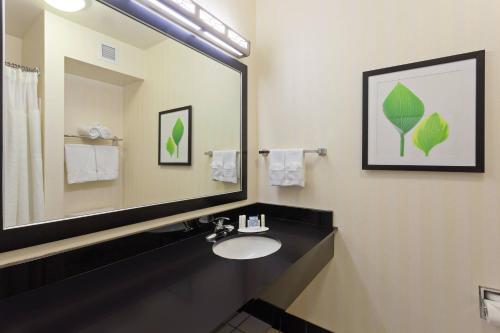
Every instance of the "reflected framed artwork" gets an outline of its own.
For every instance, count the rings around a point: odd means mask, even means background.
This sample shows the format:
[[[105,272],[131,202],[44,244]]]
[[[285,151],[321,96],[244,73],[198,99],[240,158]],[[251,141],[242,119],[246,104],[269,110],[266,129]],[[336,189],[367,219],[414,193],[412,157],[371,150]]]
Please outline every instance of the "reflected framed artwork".
[[[176,165],[191,166],[191,148],[192,126],[192,105],[179,108],[165,111],[159,113],[159,131],[158,154],[158,165]]]
[[[469,53],[376,70],[363,73],[363,130],[362,169],[367,170],[445,171],[452,172],[484,172],[484,132],[485,124],[484,95],[485,73],[485,51],[478,51]]]

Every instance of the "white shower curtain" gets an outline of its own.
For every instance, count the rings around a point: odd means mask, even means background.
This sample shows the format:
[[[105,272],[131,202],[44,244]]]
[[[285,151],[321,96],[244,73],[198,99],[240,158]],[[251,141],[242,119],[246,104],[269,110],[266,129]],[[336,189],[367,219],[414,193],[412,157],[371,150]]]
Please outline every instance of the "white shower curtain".
[[[37,87],[38,83],[38,74],[4,66],[3,117],[3,135],[4,141],[3,145],[4,213],[4,227],[24,225],[44,220],[44,201],[41,133],[41,117],[38,105]]]

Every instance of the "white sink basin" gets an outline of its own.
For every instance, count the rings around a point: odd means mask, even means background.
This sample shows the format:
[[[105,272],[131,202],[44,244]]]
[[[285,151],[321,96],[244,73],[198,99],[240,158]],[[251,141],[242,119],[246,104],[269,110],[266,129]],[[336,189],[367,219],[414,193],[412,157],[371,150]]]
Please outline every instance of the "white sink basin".
[[[258,236],[244,236],[242,237],[232,238],[218,242],[213,247],[213,252],[218,256],[229,259],[240,259],[238,260],[254,259],[264,257],[274,253],[280,249],[282,245],[280,241],[268,237]]]

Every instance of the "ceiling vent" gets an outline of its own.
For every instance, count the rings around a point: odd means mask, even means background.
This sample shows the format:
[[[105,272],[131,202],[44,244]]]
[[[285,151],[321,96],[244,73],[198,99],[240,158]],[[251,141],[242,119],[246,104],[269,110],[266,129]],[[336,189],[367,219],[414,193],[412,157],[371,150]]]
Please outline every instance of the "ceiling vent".
[[[108,44],[102,43],[101,46],[101,58],[105,60],[116,64],[117,62],[117,52],[116,48]]]

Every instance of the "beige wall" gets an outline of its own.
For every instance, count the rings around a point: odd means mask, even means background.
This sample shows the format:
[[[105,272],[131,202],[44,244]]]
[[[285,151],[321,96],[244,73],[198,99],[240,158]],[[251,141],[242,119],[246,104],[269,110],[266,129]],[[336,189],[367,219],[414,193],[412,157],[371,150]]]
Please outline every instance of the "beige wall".
[[[256,186],[257,147],[256,82],[255,57],[252,56],[243,60],[249,66],[248,107],[248,146],[249,150],[248,175],[248,200],[191,212],[157,220],[137,224],[73,238],[0,254],[0,267],[72,249],[138,232],[160,226],[207,214],[212,214],[218,211],[229,209],[255,202],[257,193]],[[200,0],[198,2],[226,22],[230,23],[235,29],[251,40],[255,40],[255,0],[240,0],[236,2],[231,0]],[[53,63],[49,66],[58,73],[58,77],[51,90],[54,94],[61,90],[64,83],[64,72],[59,70],[57,63]],[[49,102],[51,108],[56,110],[54,117],[61,116],[64,109],[64,103],[54,99]],[[62,150],[53,152],[52,157],[62,159]],[[56,139],[64,134],[62,129],[55,132],[53,137]],[[49,29],[53,33],[57,33],[57,27]],[[61,176],[54,173],[53,178]],[[58,49],[57,45],[49,45]]]
[[[10,35],[6,34],[5,37],[5,60],[11,62],[13,62],[19,64],[22,62],[22,48],[23,40],[20,38]]]
[[[423,0],[419,1],[393,0],[272,0],[257,0],[257,31],[259,142],[262,147],[329,147],[329,156],[325,158],[308,156],[307,187],[303,189],[278,189],[269,187],[264,162],[259,165],[259,201],[331,209],[335,211],[335,224],[341,228],[335,243],[335,258],[290,308],[290,312],[338,333],[476,333],[497,332],[479,319],[477,289],[479,284],[500,288],[500,266],[497,261],[500,250],[500,207],[498,203],[500,184],[500,96],[497,92],[500,86],[500,45],[498,38],[500,3],[488,0]],[[471,51],[486,49],[486,174],[413,173],[409,172],[366,172],[361,170],[361,125],[362,71]]]
[[[145,74],[144,81],[127,86],[125,90],[125,145],[126,157],[124,186],[125,207],[130,207],[237,191],[241,188],[240,183],[236,184],[217,182],[211,179],[210,157],[204,154],[207,150],[240,149],[241,125],[241,77],[239,73],[171,39],[170,38],[144,51]],[[159,112],[186,106],[192,105],[192,154],[191,166],[158,166],[158,121]]]
[[[119,86],[70,74],[65,74],[64,95],[64,102],[65,106],[64,121],[65,133],[72,134],[78,134],[78,127],[84,124],[92,124],[99,123],[108,127],[114,135],[123,138],[124,116],[124,88]],[[119,176],[117,180],[85,183],[79,184],[69,184],[65,180],[64,193],[64,212],[65,216],[73,217],[89,211],[108,211],[123,208],[123,145],[120,141],[118,148],[120,152]],[[67,138],[64,143],[91,144],[97,143],[78,138]],[[100,141],[96,144],[109,144],[105,141]]]
[[[259,162],[259,200],[335,210],[335,224],[339,226],[334,259],[289,309],[292,313],[340,333],[407,333],[418,332],[489,333],[498,332],[481,321],[478,315],[477,288],[479,284],[500,288],[500,267],[497,263],[500,250],[499,195],[500,152],[494,146],[499,140],[497,130],[500,97],[495,92],[500,84],[500,46],[497,35],[500,12],[497,2],[486,0],[424,0],[416,2],[396,0],[312,0],[307,2],[296,0],[257,0],[257,53],[244,61],[250,65],[249,100],[249,203],[256,200],[256,167]],[[486,175],[387,172],[361,172],[361,71],[468,51],[487,49],[486,105],[487,109],[487,171]],[[275,189],[268,186],[264,160],[257,157],[256,64],[259,69],[259,139],[261,147],[326,146],[330,149],[328,158],[308,157],[308,184],[306,189]],[[108,239],[211,212],[246,204],[241,202],[79,237],[21,250],[0,254],[0,266]],[[255,11],[252,0],[199,0],[201,4],[255,42]]]

